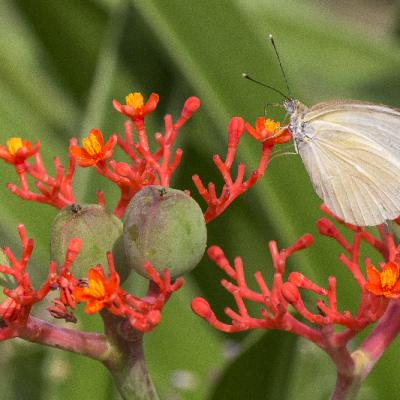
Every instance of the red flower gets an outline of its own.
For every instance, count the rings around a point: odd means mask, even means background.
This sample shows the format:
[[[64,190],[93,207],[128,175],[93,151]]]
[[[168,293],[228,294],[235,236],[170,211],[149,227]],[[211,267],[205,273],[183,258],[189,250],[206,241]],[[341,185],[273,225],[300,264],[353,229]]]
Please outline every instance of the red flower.
[[[260,117],[256,120],[255,129],[248,123],[245,124],[246,131],[257,140],[262,142],[269,141],[273,144],[280,144],[285,143],[293,138],[287,128],[281,128],[280,123],[264,117]]]
[[[384,296],[388,298],[396,299],[400,298],[399,266],[393,262],[387,262],[380,273],[373,265],[367,265],[367,271],[368,281],[365,285],[365,288],[370,292],[376,295],[380,296]]]
[[[98,312],[113,301],[119,289],[119,277],[117,273],[111,273],[108,279],[106,277],[103,270],[99,267],[89,269],[87,287],[76,287],[73,291],[73,295],[77,303],[82,301],[87,302],[84,310],[86,313],[91,314]]]
[[[37,142],[34,147],[29,141],[23,140],[18,137],[14,137],[7,140],[7,146],[0,145],[0,158],[11,164],[19,164],[23,163],[26,159],[30,157],[38,151],[40,146]]]
[[[126,104],[124,105],[120,104],[117,100],[113,100],[113,104],[115,109],[119,112],[131,118],[133,121],[138,120],[142,120],[148,114],[154,111],[159,101],[159,97],[157,93],[152,93],[146,103],[144,103],[144,99],[142,94],[138,92],[134,92],[129,94],[125,99]]]
[[[90,132],[88,137],[82,140],[82,147],[75,145],[70,145],[70,151],[71,155],[77,159],[78,164],[82,167],[88,167],[96,164],[112,156],[112,152],[117,140],[116,136],[112,135],[109,139],[105,145],[102,134],[98,129],[92,129]]]

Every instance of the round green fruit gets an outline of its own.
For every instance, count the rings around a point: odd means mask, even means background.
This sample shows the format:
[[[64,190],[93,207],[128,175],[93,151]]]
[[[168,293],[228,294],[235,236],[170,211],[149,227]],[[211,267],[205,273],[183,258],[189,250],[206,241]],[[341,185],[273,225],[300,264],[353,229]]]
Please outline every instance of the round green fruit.
[[[82,205],[74,204],[66,207],[58,213],[53,223],[51,238],[51,257],[58,265],[62,265],[65,260],[66,250],[71,239],[79,237],[82,241],[82,248],[72,266],[71,271],[76,277],[86,277],[89,269],[100,263],[107,273],[108,267],[106,252],[112,251],[117,272],[123,282],[130,273],[130,269],[126,262],[125,254],[122,237],[123,228],[122,221],[113,214],[99,205]]]
[[[159,273],[166,267],[170,270],[172,278],[176,278],[193,269],[200,261],[206,248],[207,234],[204,217],[199,205],[187,194],[181,191],[160,186],[147,186],[135,195],[128,206],[123,220],[124,230],[123,238],[127,258],[130,265],[135,271],[148,278],[147,272],[144,268],[144,262],[148,260]]]

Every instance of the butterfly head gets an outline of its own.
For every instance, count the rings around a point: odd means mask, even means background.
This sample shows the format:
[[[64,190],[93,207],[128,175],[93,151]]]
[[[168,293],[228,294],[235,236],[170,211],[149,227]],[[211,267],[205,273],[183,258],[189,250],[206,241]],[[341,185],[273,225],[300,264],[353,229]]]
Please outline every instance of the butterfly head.
[[[309,127],[307,123],[304,118],[307,111],[307,107],[299,101],[295,99],[292,99],[284,101],[283,105],[289,115],[290,119],[289,125],[288,127],[297,145],[305,140],[311,136],[309,131]]]
[[[283,102],[283,105],[289,115],[292,116],[296,111],[300,103],[298,100],[294,99],[288,99]]]

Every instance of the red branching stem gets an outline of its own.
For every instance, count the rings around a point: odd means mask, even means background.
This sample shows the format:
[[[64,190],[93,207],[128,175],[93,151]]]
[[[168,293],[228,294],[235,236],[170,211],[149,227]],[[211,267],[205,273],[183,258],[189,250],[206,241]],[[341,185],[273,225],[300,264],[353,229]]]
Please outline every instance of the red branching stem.
[[[18,228],[22,249],[22,254],[20,258],[15,257],[12,251],[6,247],[2,249],[7,258],[10,265],[0,265],[0,272],[12,276],[17,286],[12,289],[5,287],[3,291],[8,298],[0,305],[0,319],[5,326],[1,331],[7,336],[13,330],[25,324],[33,305],[44,298],[53,287],[57,275],[55,263],[51,262],[49,265],[49,272],[48,277],[39,290],[35,290],[32,285],[28,274],[26,270],[34,245],[34,240],[27,237],[25,229],[23,225],[19,225]]]
[[[97,192],[96,190],[96,195],[97,201],[99,205],[105,207],[105,195],[103,191],[98,190]]]
[[[237,167],[236,179],[233,178],[231,172],[232,165],[236,155],[240,139],[244,131],[244,123],[243,118],[235,117],[232,118],[228,127],[228,148],[225,160],[224,162],[219,155],[214,155],[213,160],[224,181],[224,185],[218,198],[214,183],[208,183],[207,190],[201,179],[198,175],[194,175],[192,179],[199,193],[206,202],[208,207],[204,215],[207,223],[214,219],[219,215],[241,194],[246,191],[258,181],[264,174],[271,153],[274,146],[266,142],[262,143],[262,150],[261,155],[257,169],[251,173],[248,179],[244,181],[245,165],[241,163]]]
[[[122,150],[127,154],[134,163],[139,162],[139,158],[134,151],[133,129],[133,125],[131,121],[127,120],[124,124],[125,141],[119,134],[117,137],[117,143]]]
[[[338,374],[338,384],[333,398],[342,399],[342,395],[350,390],[356,389],[358,382],[354,376],[355,364],[346,347],[348,342],[362,329],[381,318],[388,306],[389,299],[371,294],[365,287],[367,281],[360,268],[360,245],[362,241],[379,250],[386,261],[399,261],[400,246],[396,247],[391,234],[386,232],[383,228],[379,228],[379,237],[374,236],[363,229],[346,224],[343,225],[353,233],[353,241],[347,241],[338,229],[325,217],[317,222],[320,234],[333,238],[348,254],[341,254],[339,258],[359,285],[361,292],[361,299],[356,315],[352,315],[348,310],[340,311],[338,306],[335,276],[329,276],[327,288],[319,286],[299,272],[292,272],[285,279],[286,262],[288,257],[294,253],[310,246],[313,241],[312,235],[307,234],[298,239],[294,244],[286,249],[279,250],[275,241],[270,241],[269,246],[274,273],[270,288],[259,271],[254,274],[259,290],[250,289],[247,285],[241,258],[237,257],[232,266],[219,247],[213,246],[209,248],[208,253],[211,259],[226,273],[230,280],[222,279],[221,284],[235,298],[236,310],[225,308],[225,314],[232,322],[224,323],[218,319],[205,299],[197,298],[192,301],[192,310],[215,328],[225,332],[237,332],[255,328],[284,330],[298,335],[312,341],[328,353],[336,365]],[[383,350],[393,339],[400,329],[400,323],[395,327],[385,332],[386,328],[376,329],[377,338],[366,339],[365,346],[368,351],[376,348],[380,335],[386,335],[382,348],[376,349],[377,359]],[[303,301],[301,291],[308,291],[320,296],[315,302],[319,312],[310,311]],[[249,300],[262,306],[259,316],[254,317],[249,314],[246,304]],[[346,328],[339,332],[334,329],[334,325],[340,325]],[[389,326],[388,316],[381,320]],[[297,315],[291,313],[289,306],[297,311]],[[393,314],[399,313],[398,309],[394,309]],[[398,304],[393,300],[391,304]]]
[[[174,282],[171,281],[169,270],[165,269],[161,275],[148,263],[144,264],[149,277],[149,288],[147,294],[142,298],[138,297],[127,292],[119,286],[119,277],[115,270],[113,258],[110,251],[107,256],[109,271],[109,277],[107,278],[100,264],[89,270],[87,281],[82,288],[79,280],[69,278],[69,268],[65,268],[66,272],[62,270],[60,275],[63,276],[66,283],[63,287],[59,286],[64,296],[60,295],[60,301],[66,306],[72,308],[74,303],[83,301],[88,303],[84,310],[88,313],[92,313],[100,310],[104,308],[113,315],[127,320],[133,329],[143,332],[149,332],[160,322],[162,309],[172,293],[178,290],[183,285],[183,279],[179,279]],[[63,309],[57,304],[51,309],[53,316],[71,319],[71,314],[62,315]],[[103,287],[105,291],[99,291],[97,287]],[[69,294],[73,304],[69,304]]]
[[[9,190],[19,197],[25,200],[34,201],[50,205],[60,209],[75,202],[72,190],[72,180],[75,169],[76,161],[70,156],[68,170],[64,176],[64,168],[57,157],[54,158],[54,165],[56,173],[55,177],[49,176],[44,166],[42,158],[38,151],[33,156],[34,161],[31,165],[28,161],[24,161],[24,164],[16,164],[15,168],[19,177],[20,183],[20,188],[10,182],[7,186]],[[32,177],[35,181],[35,185],[40,193],[35,193],[30,190],[27,179],[27,175]]]
[[[146,296],[141,299],[126,292],[120,289],[119,294],[119,298],[115,304],[114,308],[108,308],[109,311],[115,315],[128,318],[130,323],[133,328],[142,332],[149,332],[160,322],[162,309],[172,293],[180,288],[183,283],[183,279],[179,279],[172,284],[169,272],[166,268],[161,276],[148,262],[145,267],[150,277],[149,288]]]

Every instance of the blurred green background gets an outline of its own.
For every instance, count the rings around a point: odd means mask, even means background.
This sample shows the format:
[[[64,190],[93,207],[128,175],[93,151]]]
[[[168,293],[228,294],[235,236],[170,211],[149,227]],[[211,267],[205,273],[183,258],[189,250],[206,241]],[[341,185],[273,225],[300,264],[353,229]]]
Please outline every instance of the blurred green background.
[[[1,0],[0,5],[0,142],[4,144],[9,136],[19,136],[42,143],[42,153],[51,171],[51,158],[56,154],[66,161],[69,137],[85,137],[91,127],[97,127],[106,134],[121,132],[124,119],[112,109],[112,98],[122,100],[130,91],[157,92],[162,97],[157,112],[150,118],[149,133],[162,129],[162,117],[166,111],[177,117],[184,100],[192,94],[202,98],[202,107],[182,130],[178,144],[184,148],[184,158],[173,182],[173,187],[190,190],[203,207],[190,178],[196,172],[206,181],[214,181],[219,188],[221,181],[212,162],[212,155],[226,151],[226,126],[232,116],[239,115],[252,122],[263,113],[265,104],[281,101],[275,94],[241,79],[243,71],[284,91],[284,83],[267,37],[270,32],[274,34],[293,93],[306,104],[337,98],[354,98],[400,106],[400,7],[395,0],[356,0],[351,2],[327,0],[220,0],[144,0],[138,1],[100,0]],[[221,317],[225,305],[232,305],[232,301],[218,282],[224,275],[204,257],[203,262],[186,280],[185,287],[168,303],[160,327],[146,337],[146,352],[151,373],[162,398],[170,400],[231,399],[327,399],[335,379],[335,371],[327,357],[313,345],[282,332],[250,332],[246,334],[225,335],[210,328],[190,311],[190,299],[203,294]],[[230,259],[237,255],[243,256],[249,283],[255,270],[261,270],[270,278],[272,268],[267,248],[269,240],[276,239],[281,247],[287,246],[305,232],[314,233],[320,205],[298,156],[285,156],[273,160],[261,182],[238,200],[219,218],[209,224],[209,245],[219,244]],[[91,360],[16,340],[0,344],[0,400],[119,399],[106,370]],[[31,270],[38,284],[45,274],[49,257],[49,229],[57,210],[17,199],[4,188],[0,193],[1,209],[0,246],[10,245],[19,250],[16,225],[22,221],[36,244]],[[338,277],[339,307],[354,310],[359,302],[359,290],[337,259],[339,248],[327,238],[317,238],[314,247],[291,258],[288,269],[294,268],[324,286],[330,273]],[[397,340],[388,350],[366,381],[360,399],[392,398],[400,389],[398,375],[400,347]],[[90,170],[80,169],[74,181],[79,202],[95,202],[95,189],[103,188],[110,208],[117,197],[117,190]],[[259,147],[246,137],[237,158],[253,169],[257,163]],[[0,187],[9,181],[18,182],[9,165],[2,165]],[[85,316],[77,326],[86,330],[100,329],[99,320]],[[279,108],[271,110],[271,117],[282,120],[283,112]],[[34,312],[46,319],[45,304]],[[141,286],[138,279],[130,283],[133,288]]]

